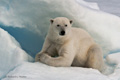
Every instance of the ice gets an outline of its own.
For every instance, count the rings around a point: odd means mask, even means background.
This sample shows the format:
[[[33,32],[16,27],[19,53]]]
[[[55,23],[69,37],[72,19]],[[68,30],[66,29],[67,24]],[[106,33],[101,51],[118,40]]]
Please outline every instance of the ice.
[[[99,10],[99,7],[97,3],[91,2],[93,3],[89,2],[85,2],[84,0],[76,0],[79,4],[88,8],[95,9]]]
[[[46,35],[49,27],[49,20],[52,18],[59,17],[57,16],[68,17],[70,20],[71,18],[74,22],[73,26],[83,28],[89,32],[95,40],[103,49],[104,54],[110,53],[111,51],[115,51],[120,50],[120,45],[118,44],[120,40],[120,37],[118,37],[120,34],[120,18],[117,16],[103,12],[99,10],[97,4],[83,1],[84,0],[50,0],[52,1],[46,0],[18,0],[20,1],[12,0],[0,0],[0,19],[0,23],[4,25],[9,26],[23,28],[27,29],[33,32],[43,36],[42,38]],[[29,42],[29,39],[28,40]]]
[[[8,27],[24,29],[30,30],[32,32],[42,36],[42,40],[45,36],[49,27],[49,20],[52,18],[59,17],[57,16],[67,17],[73,20],[74,22],[73,26],[83,28],[89,32],[98,44],[102,47],[105,54],[114,52],[115,51],[120,51],[120,46],[119,41],[120,43],[120,36],[119,38],[120,32],[120,18],[117,16],[107,13],[101,11],[96,3],[86,2],[82,0],[0,0],[0,25],[3,25]],[[5,80],[31,80],[29,79],[36,80],[47,80],[45,79],[54,80],[52,79],[59,80],[110,80],[120,80],[120,66],[119,53],[111,54],[107,56],[107,62],[115,65],[115,69],[113,73],[107,76],[102,74],[98,71],[93,69],[88,68],[72,67],[60,67],[58,68],[45,65],[41,63],[36,63],[24,62],[27,61],[32,60],[32,58],[27,58],[30,57],[24,50],[27,49],[22,50],[19,43],[11,36],[5,31],[2,29],[0,29],[0,60],[1,58],[0,65],[0,77],[1,77]],[[11,77],[16,77],[14,78],[9,78]],[[109,1],[105,1],[106,3]],[[104,0],[103,3],[101,4],[104,4]]]
[[[108,76],[110,79],[115,80],[120,80],[120,63],[118,66],[117,64],[115,71],[114,69],[114,73]]]
[[[111,54],[107,56],[111,59],[108,60],[107,58],[107,61],[111,60],[116,61],[113,63],[118,62],[116,65],[115,69],[113,73],[109,75],[104,75],[102,74],[97,70],[89,68],[75,67],[54,67],[46,65],[42,63],[36,62],[35,63],[25,62],[23,63],[12,71],[11,71],[7,74],[5,78],[1,79],[4,80],[120,80],[120,62],[119,57],[115,57],[118,56],[120,56],[120,53],[114,53],[116,54]],[[10,77],[14,77],[15,78],[10,78]],[[114,57],[111,57],[112,56]]]
[[[112,0],[106,1],[108,0],[104,1],[106,0],[86,0],[84,1],[94,2],[98,4],[100,9],[101,10],[115,15],[120,16],[120,7],[119,9],[120,5],[118,4],[120,1],[118,0]]]
[[[92,69],[76,67],[54,67],[48,66],[44,64],[40,63],[36,62],[38,63],[24,63],[20,66],[15,69],[8,74],[7,73],[7,77],[1,80],[111,80],[108,77],[100,73],[99,71]],[[8,76],[13,76],[17,78],[8,78]],[[19,77],[21,76],[25,77],[23,78]]]
[[[115,64],[116,64],[116,67],[113,74],[109,75],[109,79],[110,78],[113,80],[120,80],[120,51],[119,53],[115,53],[108,55],[106,59],[108,63]]]
[[[8,34],[10,33],[8,33],[2,29],[0,27],[0,79],[6,75],[9,71],[14,69],[14,68],[22,63],[22,62],[27,61],[33,61],[33,58],[28,55],[25,51],[21,49],[20,44],[10,35]]]
[[[116,53],[110,54],[106,57],[107,62],[111,63],[112,64],[120,64],[120,52]]]

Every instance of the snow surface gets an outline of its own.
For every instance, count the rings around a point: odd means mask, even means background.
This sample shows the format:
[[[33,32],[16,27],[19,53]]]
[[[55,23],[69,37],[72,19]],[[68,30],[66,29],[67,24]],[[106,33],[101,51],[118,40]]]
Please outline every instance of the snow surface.
[[[115,57],[118,56],[120,56],[120,53],[114,53],[116,54],[112,54],[108,56],[109,58],[109,60],[107,59],[108,63],[110,61],[108,60],[113,61],[111,62],[116,61],[113,63],[116,63],[116,67],[114,71],[115,72],[109,75],[104,75],[102,74],[97,70],[89,68],[73,67],[54,67],[50,66],[37,62],[33,63],[25,62],[23,63],[12,71],[8,73],[4,79],[1,80],[120,80],[120,61],[119,57]],[[14,77],[15,78],[10,78],[10,76]]]
[[[119,9],[120,5],[119,6],[120,1],[118,0],[108,0],[110,1],[106,0],[84,0],[89,2],[93,2],[97,3],[100,9],[101,10],[115,15],[120,16],[120,7]]]
[[[64,16],[69,18],[73,20],[74,22],[74,26],[83,28],[89,32],[93,37],[97,43],[101,45],[105,54],[110,53],[116,51],[120,51],[120,46],[119,41],[120,43],[120,36],[119,38],[120,32],[120,18],[117,16],[107,13],[100,11],[100,9],[96,3],[86,2],[82,0],[30,0],[17,0],[19,1],[13,0],[0,0],[0,24],[10,27],[14,28],[18,28],[27,29],[34,33],[36,33],[43,36],[39,38],[44,38],[49,26],[49,20],[50,18],[54,18],[60,16]],[[0,78],[2,78],[2,80],[57,80],[108,80],[120,80],[120,58],[119,60],[120,53],[116,53],[108,55],[106,58],[106,62],[110,64],[114,64],[115,68],[113,73],[107,76],[102,74],[98,71],[93,69],[88,68],[72,67],[53,67],[45,65],[41,63],[34,63],[28,62],[26,61],[31,61],[33,60],[25,51],[21,49],[20,44],[11,36],[5,31],[4,30],[0,28],[0,60],[1,58],[0,65]],[[108,72],[110,70],[108,65]]]
[[[28,79],[33,80],[111,80],[108,77],[100,73],[99,71],[92,69],[76,67],[57,67],[59,68],[48,66],[44,64],[36,62],[37,63],[24,63],[12,71],[8,74],[7,75],[7,77],[1,80],[30,80]],[[8,76],[14,76],[17,78],[14,78],[10,79]],[[20,76],[25,76],[25,78],[20,78]]]
[[[107,62],[111,63],[112,64],[119,64],[120,62],[120,52],[116,53],[110,54],[106,57]]]
[[[119,53],[115,53],[108,55],[106,59],[108,63],[116,64],[116,66],[113,74],[109,75],[108,77],[112,79],[113,80],[120,80],[120,51]]]
[[[116,54],[112,54],[107,57],[112,58],[109,60],[112,60],[118,62],[114,71],[115,72],[111,74],[106,76],[106,75],[101,74],[98,70],[93,69],[89,68],[73,67],[54,67],[50,66],[37,62],[34,63],[26,62],[23,63],[7,74],[5,78],[1,79],[4,80],[120,80],[120,62],[119,57],[117,57],[119,58],[115,57],[120,55],[120,53],[114,53]],[[114,57],[111,57],[112,56]]]
[[[32,57],[31,57],[23,50],[21,48],[18,42],[10,35],[8,34],[10,33],[8,33],[2,29],[0,27],[0,78],[4,77],[8,72],[20,64],[25,61],[33,61]]]

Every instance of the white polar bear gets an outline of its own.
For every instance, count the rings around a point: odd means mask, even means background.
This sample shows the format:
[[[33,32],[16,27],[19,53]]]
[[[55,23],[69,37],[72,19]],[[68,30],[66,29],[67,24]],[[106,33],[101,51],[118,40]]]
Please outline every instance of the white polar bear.
[[[46,38],[42,49],[40,53],[37,54],[35,60],[46,64],[52,66],[61,67],[74,66],[85,67],[97,69],[100,71],[102,71],[104,62],[103,61],[103,56],[101,48],[96,44],[92,38],[87,32],[82,29],[78,28],[75,28],[71,27],[73,22],[73,21],[68,19],[64,17],[58,17],[49,21],[51,21],[51,24],[49,28],[48,34]]]

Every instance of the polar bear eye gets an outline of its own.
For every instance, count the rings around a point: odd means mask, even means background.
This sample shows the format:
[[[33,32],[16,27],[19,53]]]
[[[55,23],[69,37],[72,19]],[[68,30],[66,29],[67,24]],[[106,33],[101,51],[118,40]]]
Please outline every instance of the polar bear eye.
[[[65,24],[65,27],[67,27],[67,24]]]
[[[58,23],[57,27],[61,26],[59,25]]]

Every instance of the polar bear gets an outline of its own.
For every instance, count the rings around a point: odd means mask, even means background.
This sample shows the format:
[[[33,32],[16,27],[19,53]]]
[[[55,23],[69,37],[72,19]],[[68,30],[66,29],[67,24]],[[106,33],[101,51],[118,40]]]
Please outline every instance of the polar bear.
[[[41,52],[38,53],[35,58],[35,61],[41,62],[51,66],[60,67],[76,66],[80,67],[84,67],[98,69],[100,71],[102,71],[103,65],[104,64],[103,60],[103,56],[101,48],[97,45],[89,34],[84,30],[80,28],[73,28],[72,25],[73,21],[68,19],[64,17],[58,17],[54,19],[52,19],[50,20],[51,24],[49,28],[48,34],[47,35],[42,49]]]

